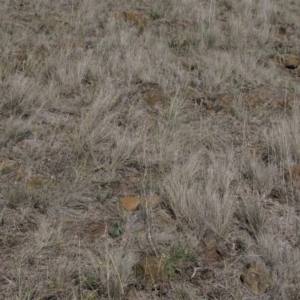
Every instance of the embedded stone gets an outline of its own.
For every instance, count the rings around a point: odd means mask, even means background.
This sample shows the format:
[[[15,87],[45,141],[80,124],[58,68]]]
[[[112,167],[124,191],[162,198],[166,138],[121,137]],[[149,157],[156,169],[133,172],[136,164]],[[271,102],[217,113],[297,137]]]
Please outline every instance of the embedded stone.
[[[241,280],[246,287],[254,293],[257,294],[264,293],[268,291],[272,285],[269,273],[267,272],[263,266],[254,262],[251,262],[246,264],[243,269],[243,272],[240,277]]]
[[[137,209],[140,204],[140,199],[137,197],[124,197],[120,199],[120,203],[121,207],[128,211],[133,211]]]
[[[299,65],[300,61],[298,57],[294,55],[290,54],[289,54],[284,57],[284,59],[285,67],[291,69],[296,69]]]
[[[166,280],[167,278],[165,268],[165,264],[163,260],[157,257],[146,257],[146,258],[142,260],[135,264],[134,269],[135,275],[137,279],[149,285],[158,283]]]

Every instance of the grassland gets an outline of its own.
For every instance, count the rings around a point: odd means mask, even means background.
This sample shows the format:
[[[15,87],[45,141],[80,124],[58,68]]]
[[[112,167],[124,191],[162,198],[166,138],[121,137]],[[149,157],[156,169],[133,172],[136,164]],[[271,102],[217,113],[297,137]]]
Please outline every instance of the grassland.
[[[0,299],[90,299],[273,299],[300,300],[300,68],[300,2],[296,0],[209,0],[165,1],[32,0],[0,0]]]

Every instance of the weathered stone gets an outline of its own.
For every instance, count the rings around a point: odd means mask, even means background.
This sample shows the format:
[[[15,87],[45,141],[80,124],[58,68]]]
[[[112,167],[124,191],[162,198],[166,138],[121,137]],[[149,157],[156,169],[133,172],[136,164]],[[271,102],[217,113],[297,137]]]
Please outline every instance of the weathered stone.
[[[48,177],[44,175],[38,174],[34,174],[36,175],[31,175],[26,181],[25,185],[28,190],[32,190],[41,188],[45,188],[49,186],[50,185],[52,181],[51,178]]]
[[[252,263],[247,263],[244,267],[243,272],[240,277],[241,280],[248,289],[257,294],[267,292],[271,286],[271,280],[269,274],[262,265],[258,264],[254,262],[250,262]]]
[[[121,207],[128,211],[133,211],[137,209],[140,204],[140,199],[137,197],[124,197],[120,199],[120,203]]]
[[[166,95],[160,91],[158,90],[152,90],[145,93],[144,93],[142,97],[145,102],[151,107],[155,107],[155,106],[160,104],[164,105],[167,101],[168,99]]]
[[[4,175],[8,174],[12,172],[17,169],[18,163],[16,161],[5,158],[1,158],[0,161],[0,174]]]
[[[221,258],[220,254],[218,250],[218,244],[216,239],[212,233],[206,233],[202,239],[199,243],[198,248],[198,252],[200,256],[204,256],[207,259],[212,260],[216,260]]]
[[[299,65],[300,61],[298,57],[294,55],[290,54],[286,55],[285,54],[284,61],[285,67],[291,69],[296,69]]]
[[[134,269],[135,275],[137,279],[144,283],[148,285],[155,284],[166,280],[167,278],[165,268],[165,263],[160,258],[154,257],[146,257],[146,258],[142,260],[135,264]]]

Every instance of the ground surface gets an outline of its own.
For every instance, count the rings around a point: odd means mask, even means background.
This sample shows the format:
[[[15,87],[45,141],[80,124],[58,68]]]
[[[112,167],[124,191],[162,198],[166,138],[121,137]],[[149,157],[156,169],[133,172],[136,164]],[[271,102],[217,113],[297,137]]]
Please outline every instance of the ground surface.
[[[112,0],[0,1],[0,299],[296,299],[300,299],[300,109],[300,2],[295,0],[254,0],[122,1]]]

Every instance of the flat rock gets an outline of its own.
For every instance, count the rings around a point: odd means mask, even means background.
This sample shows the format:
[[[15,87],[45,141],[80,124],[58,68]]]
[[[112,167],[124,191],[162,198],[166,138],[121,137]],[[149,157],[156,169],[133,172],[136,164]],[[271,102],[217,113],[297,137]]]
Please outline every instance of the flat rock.
[[[254,262],[250,262],[252,263],[248,263],[244,266],[243,271],[240,277],[241,280],[247,288],[253,292],[253,293],[258,294],[267,292],[271,286],[271,281],[269,273],[266,270],[263,266]]]
[[[148,285],[154,284],[165,281],[167,279],[164,262],[159,258],[157,257],[145,257],[147,258],[143,259],[134,265],[134,270],[136,278],[142,282]]]
[[[164,106],[168,100],[168,97],[162,92],[158,90],[151,90],[149,91],[144,93],[142,97],[145,102],[151,107],[154,107],[161,104],[162,105]]]
[[[218,244],[216,239],[212,233],[206,233],[201,240],[198,245],[198,252],[200,256],[204,256],[206,259],[211,260],[217,260],[221,258],[218,248]]]
[[[297,56],[290,54],[288,54],[284,56],[284,63],[286,68],[292,69],[296,69],[299,65],[300,64],[300,60]]]
[[[169,99],[166,94],[162,91],[162,89],[157,83],[149,82],[144,82],[138,85],[138,91],[142,99],[150,108],[159,107],[165,107],[169,100]]]
[[[140,199],[137,197],[124,197],[120,199],[120,203],[121,207],[128,211],[133,211],[137,209],[140,204]]]

